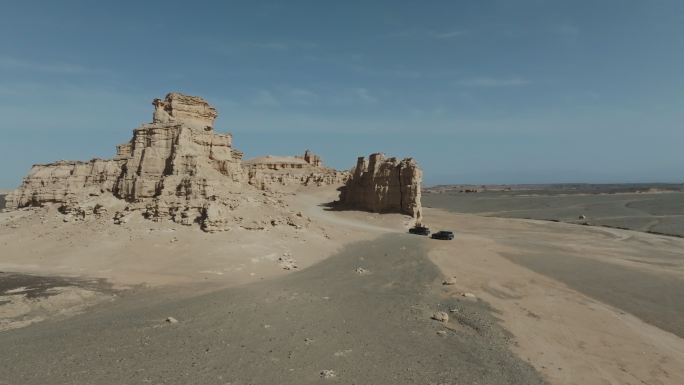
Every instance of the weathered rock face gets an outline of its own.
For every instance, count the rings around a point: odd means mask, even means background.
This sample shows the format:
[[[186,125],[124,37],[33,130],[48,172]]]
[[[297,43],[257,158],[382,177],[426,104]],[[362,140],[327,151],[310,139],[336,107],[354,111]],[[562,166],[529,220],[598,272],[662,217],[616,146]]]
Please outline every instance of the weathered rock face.
[[[117,147],[122,154],[130,153],[123,167],[123,171],[115,192],[118,197],[132,202],[154,197],[176,197],[188,199],[205,198],[220,195],[221,191],[234,192],[241,184],[243,177],[240,161],[242,154],[231,147],[231,136],[227,134],[216,134],[210,128],[194,129],[181,124],[169,123],[151,123],[134,130],[134,136],[127,149],[124,144]]]
[[[280,186],[290,186],[294,185],[313,186],[340,184],[345,183],[349,176],[349,172],[336,170],[331,168],[323,167],[320,156],[314,154],[307,149],[303,156],[286,157],[278,156],[268,156],[251,159],[243,163],[243,168],[250,184],[262,190],[276,189]]]
[[[350,174],[347,172],[328,169],[312,171],[298,170],[281,170],[277,171],[247,168],[247,175],[249,183],[253,186],[261,190],[276,190],[281,186],[319,186],[344,184]]]
[[[94,159],[88,162],[70,161],[60,161],[50,164],[42,164],[34,165],[20,188],[7,195],[6,206],[11,209],[28,206],[37,206],[47,203],[73,203],[85,196],[98,196],[105,193],[111,194],[117,184],[123,162],[119,160],[110,160]]]
[[[312,153],[309,149],[305,150],[305,151],[303,156],[295,156],[295,157],[303,160],[307,163],[315,167],[321,167],[323,166],[321,157],[317,155]]]
[[[155,109],[153,116],[153,124],[181,124],[189,128],[211,130],[217,114],[216,110],[200,97],[190,96],[177,93],[168,93],[164,100],[156,99],[153,102]]]
[[[358,209],[381,213],[394,212],[407,214],[413,216],[419,224],[422,218],[421,192],[422,173],[417,164],[411,157],[400,161],[395,158],[385,158],[383,154],[377,153],[371,155],[367,161],[365,157],[358,158],[357,165],[352,171],[351,177],[341,189],[339,203],[341,207]]]
[[[155,110],[152,123],[143,125],[135,130],[131,142],[118,146],[118,156],[128,156],[114,192],[116,196],[129,202],[144,205],[145,215],[151,219],[169,218],[181,224],[190,225],[197,222],[207,231],[217,231],[227,223],[215,217],[239,205],[233,196],[242,190],[243,175],[240,163],[242,153],[232,148],[232,138],[230,134],[218,134],[213,131],[213,122],[217,115],[216,110],[201,98],[171,93],[163,101],[156,99],[153,103]]]
[[[213,131],[213,123],[217,111],[201,98],[169,93],[164,100],[155,99],[153,121],[134,130],[132,141],[118,146],[114,160],[95,159],[88,162],[75,162],[61,161],[51,164],[35,165],[20,187],[8,196],[7,208],[16,208],[54,203],[62,204],[66,213],[81,212],[85,210],[68,206],[82,206],[84,202],[101,195],[117,198],[126,202],[128,210],[143,210],[149,219],[168,218],[184,224],[207,221],[207,229],[216,230],[224,223],[216,217],[224,212],[223,207],[235,207],[240,204],[234,197],[241,192],[245,179],[241,164],[242,153],[232,148],[231,134],[218,134]]]

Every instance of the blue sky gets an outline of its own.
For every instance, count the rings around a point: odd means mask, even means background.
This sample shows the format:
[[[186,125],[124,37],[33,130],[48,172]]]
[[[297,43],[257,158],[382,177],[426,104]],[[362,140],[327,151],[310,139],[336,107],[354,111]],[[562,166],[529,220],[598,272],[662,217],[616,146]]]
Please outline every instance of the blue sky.
[[[235,146],[249,157],[265,154],[297,154],[310,147],[334,168],[351,168],[358,156],[380,151],[394,156],[414,156],[424,169],[426,183],[500,183],[684,181],[684,1],[629,1],[534,0],[498,1],[294,1],[114,1],[6,1],[0,7],[0,187],[15,187],[33,163],[112,156],[116,144],[129,140],[133,128],[151,120],[151,100],[172,90],[204,97],[220,111],[216,129],[233,133]]]

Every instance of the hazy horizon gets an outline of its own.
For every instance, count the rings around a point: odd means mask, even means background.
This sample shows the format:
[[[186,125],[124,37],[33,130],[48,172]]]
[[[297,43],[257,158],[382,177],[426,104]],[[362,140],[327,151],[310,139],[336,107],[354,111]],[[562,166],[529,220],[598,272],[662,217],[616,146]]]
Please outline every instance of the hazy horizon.
[[[438,1],[422,3],[388,1],[324,4],[312,1],[272,2],[193,2],[120,2],[94,5],[80,1],[5,5],[0,16],[0,114],[0,164],[0,187],[14,189],[33,163],[113,157],[115,145],[128,141],[134,128],[151,120],[151,100],[172,91],[201,96],[218,109],[217,130],[232,132],[235,147],[245,153],[245,159],[265,154],[294,155],[310,148],[332,167],[348,170],[359,156],[381,151],[392,157],[415,157],[424,171],[424,185],[453,184],[604,183],[684,183],[683,119],[684,4],[680,1],[522,1]]]

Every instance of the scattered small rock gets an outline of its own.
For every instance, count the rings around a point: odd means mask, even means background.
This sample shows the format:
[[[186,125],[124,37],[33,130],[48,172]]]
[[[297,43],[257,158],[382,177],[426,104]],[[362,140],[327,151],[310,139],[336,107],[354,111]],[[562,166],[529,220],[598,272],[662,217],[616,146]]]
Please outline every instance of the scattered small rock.
[[[165,320],[165,322],[172,324],[175,324],[179,322],[178,320],[173,317],[167,317]]]
[[[434,313],[433,314],[431,318],[433,318],[432,319],[440,322],[447,323],[449,319],[449,318],[448,314],[442,311],[438,311]]]
[[[370,274],[370,271],[362,267],[357,267],[356,269],[355,267],[355,272],[360,275]]]
[[[334,356],[337,357],[342,357],[350,354],[353,351],[350,349],[345,349],[347,350],[338,351],[334,353]]]
[[[290,253],[287,252],[283,254],[283,256],[278,258],[279,263],[282,268],[286,270],[290,270],[297,269],[298,267],[295,259],[291,257]]]
[[[93,209],[93,213],[98,216],[103,215],[107,213],[107,208],[100,204],[96,204]]]
[[[114,214],[113,219],[114,224],[120,225],[128,222],[130,218],[130,213],[127,213],[119,211]]]
[[[322,370],[320,373],[321,378],[332,378],[336,377],[336,375],[335,371],[327,369],[326,370]]]

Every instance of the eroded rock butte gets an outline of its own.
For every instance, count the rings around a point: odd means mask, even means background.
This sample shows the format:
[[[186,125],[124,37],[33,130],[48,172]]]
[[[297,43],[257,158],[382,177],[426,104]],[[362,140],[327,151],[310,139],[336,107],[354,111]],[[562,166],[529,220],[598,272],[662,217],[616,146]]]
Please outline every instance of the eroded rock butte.
[[[301,156],[287,157],[265,156],[242,162],[242,152],[233,148],[231,134],[214,132],[215,109],[202,98],[170,92],[164,99],[154,99],[153,121],[134,129],[132,140],[116,147],[116,156],[112,159],[95,159],[88,161],[64,161],[34,165],[20,187],[7,196],[7,209],[57,204],[60,212],[77,220],[93,215],[111,217],[114,223],[126,223],[135,211],[152,220],[168,219],[184,225],[198,224],[207,232],[227,230],[236,225],[250,229],[257,229],[280,223],[300,228],[306,225],[306,220],[292,212],[278,194],[284,186],[346,185],[342,192],[342,200],[346,207],[381,212],[402,212],[420,219],[420,171],[412,158],[398,162],[395,158],[384,159],[381,154],[372,154],[368,165],[362,157],[352,173],[324,167],[320,157],[308,150]]]
[[[359,156],[357,163],[345,185],[341,189],[339,205],[344,208],[353,208],[382,213],[389,212],[398,212],[413,216],[419,224],[422,218],[421,191],[422,172],[413,158],[407,158],[400,161],[395,158],[387,158],[381,153],[370,154],[368,159]]]

